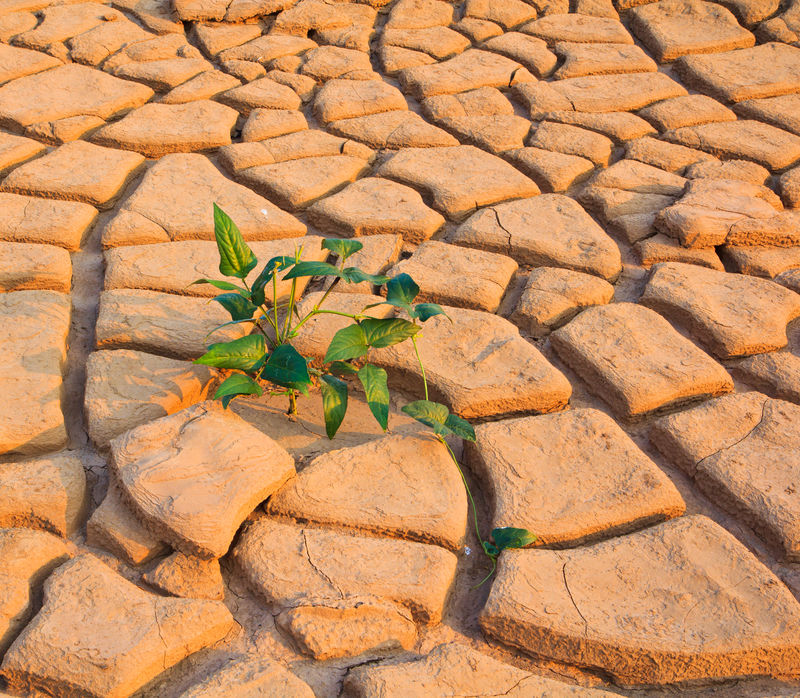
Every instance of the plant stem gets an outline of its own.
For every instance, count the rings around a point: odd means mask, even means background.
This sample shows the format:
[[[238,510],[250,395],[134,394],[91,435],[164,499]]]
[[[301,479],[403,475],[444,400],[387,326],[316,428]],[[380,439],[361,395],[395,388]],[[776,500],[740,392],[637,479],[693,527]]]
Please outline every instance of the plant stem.
[[[277,282],[276,275],[274,272],[272,276],[273,298],[274,324],[276,335],[276,339],[278,346],[282,343],[278,317],[278,310],[277,306],[278,302],[277,295]]]
[[[419,353],[418,347],[415,336],[412,336],[411,339],[420,368],[423,382],[424,390],[424,399],[427,400],[429,399],[428,389],[426,377],[426,373],[424,367],[421,357]]]
[[[318,314],[331,314],[350,318],[355,321],[358,321],[362,316],[360,315],[331,310],[325,310],[315,307],[292,329],[292,336],[295,336],[297,332],[302,326],[304,324],[314,316]]]
[[[289,393],[290,401],[290,407],[288,413],[290,415],[297,415],[297,407],[295,391],[293,390]]]
[[[472,511],[475,531],[482,552],[490,559],[492,566],[490,571],[485,578],[472,588],[475,589],[484,584],[494,573],[496,569],[496,559],[486,551],[485,544],[480,532],[476,505],[463,471],[447,441],[441,435],[436,435],[439,441],[444,445],[448,452],[460,475],[468,497]]]
[[[284,324],[283,333],[284,338],[287,338],[290,328],[290,324],[295,302],[297,280],[295,277],[292,281],[290,296],[287,312]],[[277,300],[275,306],[277,313]]]

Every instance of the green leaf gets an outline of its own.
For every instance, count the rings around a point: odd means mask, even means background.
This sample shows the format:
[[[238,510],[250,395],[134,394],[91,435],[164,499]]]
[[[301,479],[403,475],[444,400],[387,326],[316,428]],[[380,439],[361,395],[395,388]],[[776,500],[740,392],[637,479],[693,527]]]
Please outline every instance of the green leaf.
[[[415,335],[421,328],[413,323],[403,319],[394,318],[378,319],[369,318],[361,321],[360,325],[366,338],[367,345],[377,348],[388,347],[401,342]]]
[[[359,371],[350,364],[344,361],[333,361],[330,366],[331,373],[336,373],[340,375],[350,375],[355,374]]]
[[[324,362],[339,361],[346,361],[364,356],[369,349],[364,331],[358,324],[352,324],[338,331],[332,339],[325,356]]]
[[[412,312],[411,304],[419,293],[419,288],[410,275],[402,273],[388,281],[386,285],[387,293],[386,302],[390,304]]]
[[[450,430],[445,427],[445,422],[449,414],[449,410],[445,405],[427,400],[419,400],[410,403],[402,407],[402,411],[423,424],[432,428],[436,434],[445,436],[450,434]]]
[[[253,370],[263,358],[266,351],[266,343],[262,334],[252,334],[229,342],[212,344],[204,355],[194,362],[219,368],[236,369],[247,371]]]
[[[209,284],[217,288],[222,290],[235,291],[246,298],[250,298],[250,293],[245,289],[230,282],[210,279],[205,278],[201,278],[188,285]]]
[[[443,404],[425,400],[419,400],[403,406],[402,411],[418,421],[432,428],[437,435],[443,436],[454,435],[466,440],[475,441],[474,429],[469,423],[456,415],[450,413],[449,409]]]
[[[484,541],[483,546],[485,553],[490,557],[494,559],[499,555],[500,551],[495,545],[488,541]]]
[[[387,381],[387,371],[369,364],[367,364],[358,371],[358,377],[365,391],[367,403],[372,413],[383,430],[387,431],[388,425],[389,403],[390,398]]]
[[[355,267],[349,267],[342,270],[342,278],[348,283],[360,283],[366,281],[376,285],[382,285],[388,281],[389,277],[382,275],[369,274]]]
[[[449,318],[441,306],[435,303],[420,303],[415,306],[413,316],[417,318],[422,322],[424,322],[428,319],[437,315],[443,315]]]
[[[230,376],[221,384],[214,395],[214,399],[221,399],[224,408],[227,408],[231,400],[238,395],[253,394],[260,396],[264,393],[261,387],[255,380],[244,374],[237,373]]]
[[[257,305],[261,305],[266,301],[264,289],[272,280],[273,275],[280,269],[288,268],[295,263],[295,258],[290,256],[277,256],[270,259],[253,283],[252,288],[252,300]]]
[[[537,540],[537,536],[526,529],[510,527],[503,527],[501,528],[496,528],[492,531],[491,535],[499,552],[505,549],[514,548],[523,548],[533,543]]]
[[[310,385],[310,377],[308,371],[308,364],[306,360],[295,348],[288,344],[284,344],[277,347],[270,355],[261,372],[262,378],[280,386],[301,390],[301,385]]]
[[[212,299],[221,305],[228,311],[231,316],[232,320],[237,321],[251,319],[253,315],[257,310],[257,306],[250,302],[248,299],[237,293],[226,293],[218,295]]]
[[[323,375],[320,383],[322,395],[324,415],[326,426],[326,432],[329,439],[332,439],[338,430],[344,418],[347,408],[348,395],[347,384],[342,380],[331,375]]]
[[[360,241],[331,238],[325,238],[322,243],[322,248],[332,251],[337,255],[342,263],[348,258],[363,248],[363,244]]]
[[[334,276],[342,278],[342,271],[333,265],[326,262],[309,261],[299,262],[282,278],[285,280],[302,277],[319,276]]]
[[[450,413],[445,421],[444,426],[448,428],[453,434],[467,441],[475,442],[476,438],[474,429],[470,423],[457,415]]]
[[[244,279],[257,266],[257,258],[244,240],[238,228],[229,216],[214,203],[213,207],[214,213],[215,235],[220,257],[219,271],[226,276]]]

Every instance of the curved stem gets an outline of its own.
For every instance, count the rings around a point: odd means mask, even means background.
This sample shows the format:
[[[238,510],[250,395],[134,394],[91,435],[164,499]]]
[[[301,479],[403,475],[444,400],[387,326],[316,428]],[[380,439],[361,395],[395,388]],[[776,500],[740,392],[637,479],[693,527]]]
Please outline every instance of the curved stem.
[[[281,335],[278,318],[278,310],[277,303],[278,305],[277,290],[277,283],[276,274],[272,274],[273,299],[274,325],[276,332],[276,340],[278,345],[282,344],[281,339]]]
[[[492,567],[490,571],[478,584],[474,585],[471,589],[476,589],[483,585],[487,581],[492,577],[496,570],[496,558],[489,556],[492,563]]]
[[[415,336],[412,336],[411,339],[418,362],[421,370],[421,374],[423,382],[424,390],[424,399],[427,400],[429,399],[428,388],[425,369],[421,358],[419,352],[418,347]]]

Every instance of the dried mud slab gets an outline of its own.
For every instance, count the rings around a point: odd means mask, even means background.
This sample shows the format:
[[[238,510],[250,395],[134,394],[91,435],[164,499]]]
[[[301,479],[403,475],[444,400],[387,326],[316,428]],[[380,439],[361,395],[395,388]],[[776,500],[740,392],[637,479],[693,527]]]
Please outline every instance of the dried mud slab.
[[[69,296],[51,291],[16,291],[0,294],[0,344],[3,348],[5,358],[0,369],[0,382],[4,387],[4,399],[0,408],[0,453],[14,453],[33,454],[57,450],[66,445],[67,437],[61,405],[62,372],[66,358],[66,342],[70,324],[71,306]]]
[[[656,265],[640,300],[642,304],[687,327],[694,336],[717,356],[724,359],[772,351],[787,345],[786,325],[800,314],[800,296],[769,280],[671,262]]]
[[[205,559],[219,558],[227,552],[234,535],[247,515],[295,474],[293,459],[283,448],[233,413],[223,410],[217,403],[207,402],[140,426],[113,440],[111,444],[111,469],[126,500],[147,528],[182,552]]]
[[[680,414],[662,419],[653,426],[649,437],[661,451],[692,474],[699,488],[712,500],[750,525],[766,539],[781,550],[788,561],[800,561],[800,528],[798,524],[798,446],[800,442],[800,406],[754,393],[727,396]]]
[[[66,250],[48,245],[10,242],[0,242],[0,291],[49,290],[69,293],[72,280],[72,267],[69,254]]]
[[[73,252],[78,250],[85,235],[97,217],[98,211],[90,205],[78,202],[58,201],[16,194],[0,192],[0,208],[3,212],[3,216],[0,220],[0,240],[9,242],[53,244]]]
[[[163,157],[149,169],[133,194],[124,201],[116,216],[107,223],[102,234],[102,243],[105,248],[121,245],[137,245],[187,240],[214,240],[213,202],[233,219],[246,240],[267,240],[298,237],[306,233],[305,225],[253,191],[224,177],[205,156],[197,154],[176,154]],[[170,191],[170,197],[164,197],[164,191]]]
[[[585,380],[592,391],[604,399],[622,419],[636,419],[657,411],[719,395],[733,390],[733,381],[723,367],[674,330],[670,324],[654,311],[639,305],[627,303],[615,303],[587,309],[567,325],[551,334],[551,341],[559,356]],[[703,271],[692,266],[692,270]]]
[[[353,667],[349,670],[344,682],[345,694],[367,698],[445,698],[456,695],[507,696],[511,698],[522,698],[526,696],[576,696],[590,698],[605,696],[606,692],[558,682],[498,661],[465,645],[455,642],[436,646],[426,657],[400,662],[385,662]]]
[[[477,212],[447,237],[449,241],[457,244],[506,254],[521,263],[530,265],[563,267],[597,275],[612,281],[619,275],[622,267],[619,249],[616,244],[573,198],[557,194],[547,194],[532,198],[498,205]]]
[[[452,220],[461,220],[476,208],[511,199],[535,196],[540,192],[535,183],[501,159],[472,146],[457,146],[448,148],[404,148],[377,169],[376,174],[423,190],[432,200],[432,205]]]
[[[594,409],[575,409],[557,414],[498,421],[479,425],[476,429],[477,442],[468,449],[470,462],[487,486],[493,502],[492,528],[511,526],[525,528],[537,534],[536,546],[569,547],[622,534],[683,514],[685,509],[682,498],[669,479],[606,414]]]
[[[606,281],[595,276],[571,270],[551,267],[538,267],[531,271],[519,301],[510,319],[528,333],[536,337],[545,336],[551,331],[565,324],[586,307],[606,304],[610,302],[614,294],[614,287]]]
[[[457,559],[454,554],[439,547],[415,542],[370,537],[323,528],[311,528],[263,517],[245,529],[233,550],[234,562],[255,592],[273,607],[283,608],[348,598],[369,596],[384,599],[404,606],[410,610],[418,622],[433,624],[440,622],[446,599],[455,576]]]
[[[483,630],[493,638],[524,650],[535,647],[538,654],[604,669],[623,685],[654,685],[692,680],[789,675],[796,670],[800,648],[795,628],[800,620],[800,606],[785,586],[728,532],[704,516],[685,516],[646,530],[591,546],[568,551],[521,550],[502,553],[498,574],[480,620]]]
[[[85,553],[63,565],[45,581],[43,607],[4,656],[2,672],[12,690],[19,691],[34,689],[60,693],[81,691],[85,694],[119,698],[130,695],[166,669],[194,653],[221,640],[234,625],[233,617],[221,602],[165,598],[141,590],[92,556]],[[100,665],[94,657],[103,657]]]
[[[111,208],[122,190],[144,164],[145,158],[138,154],[105,148],[81,141],[77,141],[63,145],[44,156],[18,167],[4,179],[0,187],[1,191],[58,199],[81,201],[100,208]]]
[[[300,474],[272,496],[266,507],[269,513],[322,524],[331,524],[439,545],[456,551],[463,542],[467,521],[467,502],[460,476],[445,448],[436,439],[399,435],[390,435],[360,446],[332,451],[316,458],[305,467]]]
[[[48,533],[20,528],[0,528],[0,582],[3,586],[3,596],[0,602],[0,651],[5,652],[33,615],[42,584],[51,571],[69,558],[68,547],[63,541]]]
[[[252,654],[238,656],[229,661],[218,671],[206,677],[181,694],[181,698],[215,698],[226,693],[234,692],[243,695],[250,695],[252,691],[257,696],[264,698],[314,698],[314,693],[309,686],[278,662],[267,657]]]
[[[31,159],[41,154],[45,151],[45,146],[35,140],[2,132],[0,135],[0,176],[7,174],[11,170],[18,165]]]
[[[126,110],[141,106],[154,94],[152,89],[143,85],[117,78],[95,69],[75,64],[68,64],[39,73],[20,78],[0,87],[0,125],[11,130],[16,130],[39,123],[80,116],[91,116],[107,119]]]
[[[773,352],[766,354],[762,354],[747,358],[741,362],[733,369],[735,374],[751,385],[771,396],[791,401],[800,404],[800,356],[787,352]]]
[[[84,406],[89,436],[98,447],[103,448],[115,437],[135,427],[175,412],[205,399],[217,379],[216,371],[205,366],[149,354],[138,351],[118,349],[94,352],[88,358]]]
[[[232,325],[214,331],[220,326],[228,322],[231,316],[219,305],[200,298],[194,298],[138,289],[116,289],[100,293],[99,312],[95,329],[97,349],[131,349],[181,359],[195,359],[204,354],[209,343],[231,341],[248,333],[246,325]]]
[[[82,461],[68,451],[38,458],[3,464],[0,470],[0,527],[8,528],[19,527],[39,529],[65,537],[75,532],[82,524],[87,505],[86,478]]]

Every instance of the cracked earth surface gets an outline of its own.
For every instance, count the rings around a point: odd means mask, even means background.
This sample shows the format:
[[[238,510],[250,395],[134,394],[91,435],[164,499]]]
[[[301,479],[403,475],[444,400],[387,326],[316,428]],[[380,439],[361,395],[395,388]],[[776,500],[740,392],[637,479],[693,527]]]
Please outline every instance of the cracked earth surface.
[[[108,2],[0,0],[0,612],[0,694],[14,696],[174,697],[699,696],[796,696],[800,691],[800,7],[798,0],[363,0],[112,0]],[[352,262],[370,273],[411,273],[426,300],[446,305],[452,321],[429,319],[419,342],[433,396],[476,425],[477,442],[455,449],[477,500],[480,529],[520,525],[538,534],[533,548],[503,551],[495,578],[474,589],[487,570],[470,523],[465,489],[445,449],[399,410],[422,391],[414,355],[404,344],[373,352],[394,390],[389,432],[381,434],[357,391],[336,440],[326,440],[319,394],[305,401],[295,422],[274,399],[243,398],[226,412],[209,400],[221,375],[190,361],[204,352],[207,333],[226,318],[196,277],[218,277],[211,202],[228,211],[261,261],[303,246],[305,259],[326,260],[321,236],[357,237],[365,245]],[[309,322],[297,338],[298,350],[319,358],[342,323],[329,314]],[[331,306],[350,313],[381,299],[363,282],[330,294]],[[321,298],[323,279],[302,280],[304,308]],[[217,341],[242,336],[229,326]]]

